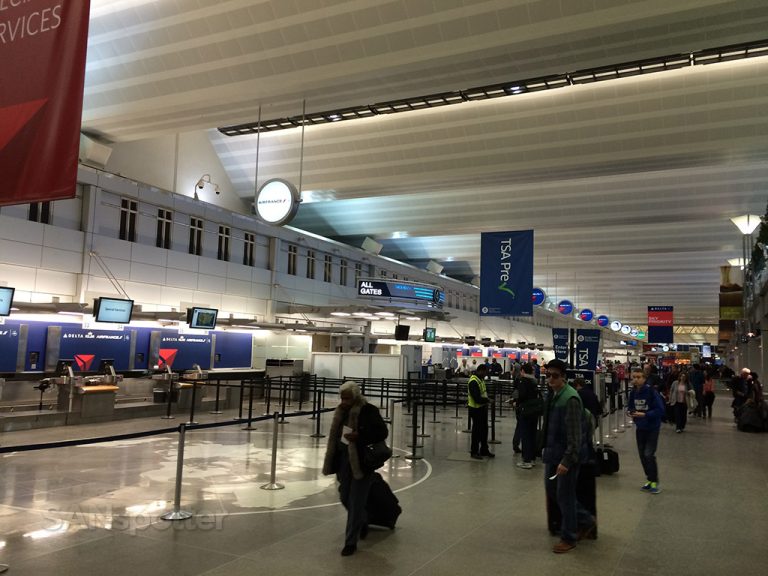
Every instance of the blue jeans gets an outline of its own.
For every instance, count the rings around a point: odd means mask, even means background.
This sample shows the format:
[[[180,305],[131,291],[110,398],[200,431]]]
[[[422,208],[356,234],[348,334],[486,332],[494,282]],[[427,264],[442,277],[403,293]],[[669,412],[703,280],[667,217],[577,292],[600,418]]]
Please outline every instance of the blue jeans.
[[[658,468],[655,454],[657,449],[659,433],[659,429],[651,430],[638,429],[636,431],[636,438],[639,456],[646,477],[649,482],[658,482]]]
[[[374,475],[370,472],[366,473],[363,478],[358,480],[353,477],[346,448],[346,445],[339,453],[339,467],[337,473],[339,484],[340,499],[347,511],[347,520],[345,534],[345,546],[357,544],[361,528],[367,523],[367,502]]]
[[[578,501],[576,491],[580,464],[573,465],[566,474],[558,476],[554,481],[548,479],[555,474],[559,463],[546,463],[545,468],[545,489],[548,497],[551,501],[556,501],[560,510],[562,519],[560,535],[562,540],[572,544],[577,543],[579,526],[590,526],[593,521],[591,514]]]

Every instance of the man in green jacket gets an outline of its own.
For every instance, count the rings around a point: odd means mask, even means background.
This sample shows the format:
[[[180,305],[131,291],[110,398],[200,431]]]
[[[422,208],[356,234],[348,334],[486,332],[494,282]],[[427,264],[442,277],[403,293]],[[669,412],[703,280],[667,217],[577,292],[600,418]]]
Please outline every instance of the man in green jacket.
[[[468,379],[468,392],[467,399],[471,430],[471,439],[470,454],[473,459],[482,460],[483,455],[492,459],[495,455],[488,450],[488,411],[489,399],[486,392],[485,379],[488,370],[483,363],[477,367],[475,374]]]

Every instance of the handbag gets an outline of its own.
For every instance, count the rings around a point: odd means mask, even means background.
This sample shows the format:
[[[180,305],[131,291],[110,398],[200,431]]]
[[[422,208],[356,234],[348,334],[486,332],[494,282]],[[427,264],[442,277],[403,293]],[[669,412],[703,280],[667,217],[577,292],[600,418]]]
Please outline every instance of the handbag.
[[[386,461],[390,459],[392,455],[392,449],[382,440],[365,446],[363,450],[362,464],[366,468],[374,470],[382,467]]]
[[[517,411],[517,415],[520,417],[538,417],[544,415],[545,401],[541,398],[532,398],[520,404]]]

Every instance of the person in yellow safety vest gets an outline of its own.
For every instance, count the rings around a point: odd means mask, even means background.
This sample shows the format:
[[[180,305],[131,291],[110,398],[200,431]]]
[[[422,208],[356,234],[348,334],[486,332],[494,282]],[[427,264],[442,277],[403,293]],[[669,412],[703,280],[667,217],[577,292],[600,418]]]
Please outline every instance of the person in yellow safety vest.
[[[488,406],[490,402],[486,392],[485,379],[487,372],[486,366],[482,364],[477,367],[475,374],[468,379],[468,394],[467,399],[471,430],[470,456],[474,459],[482,460],[483,456],[494,458],[495,454],[490,452],[488,446]]]

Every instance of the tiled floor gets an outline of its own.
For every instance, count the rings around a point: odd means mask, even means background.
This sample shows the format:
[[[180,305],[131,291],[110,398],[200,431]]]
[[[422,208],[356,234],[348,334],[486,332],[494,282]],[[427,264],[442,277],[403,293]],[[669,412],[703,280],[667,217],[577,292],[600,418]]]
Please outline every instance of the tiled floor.
[[[12,574],[35,576],[81,574],[135,575],[321,575],[363,573],[368,576],[500,574],[543,575],[748,575],[765,573],[768,526],[768,435],[741,434],[732,424],[724,396],[715,405],[716,417],[713,422],[692,421],[682,435],[665,426],[658,451],[663,492],[655,496],[639,491],[643,479],[631,428],[610,441],[621,455],[621,471],[615,476],[598,478],[599,540],[584,542],[567,555],[555,555],[545,521],[542,468],[518,470],[510,441],[515,421],[511,415],[497,422],[496,460],[479,462],[455,458],[467,451],[466,419],[454,419],[454,410],[439,412],[437,425],[428,413],[422,460],[393,459],[382,471],[397,493],[404,511],[395,530],[373,530],[353,557],[341,557],[345,514],[337,501],[335,482],[319,474],[325,441],[311,438],[315,422],[302,415],[279,427],[277,479],[286,489],[270,492],[259,488],[270,481],[272,422],[258,422],[256,431],[243,431],[241,425],[187,432],[181,507],[194,513],[192,519],[170,523],[158,516],[172,508],[178,434],[93,445],[0,454],[0,562],[10,564]],[[153,418],[96,425],[13,432],[0,436],[3,447],[172,426],[180,422]],[[395,420],[395,447],[408,454],[411,432],[402,417]],[[233,415],[202,415],[198,421],[226,420]],[[326,432],[331,418],[323,415],[322,428]]]

